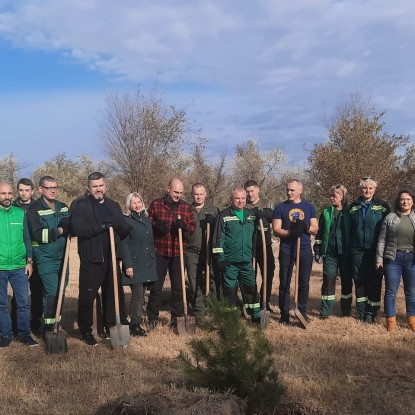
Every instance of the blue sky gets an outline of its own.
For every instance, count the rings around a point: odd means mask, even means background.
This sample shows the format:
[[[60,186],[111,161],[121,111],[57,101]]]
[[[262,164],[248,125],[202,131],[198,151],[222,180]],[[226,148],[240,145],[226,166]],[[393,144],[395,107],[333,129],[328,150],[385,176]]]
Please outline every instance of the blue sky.
[[[258,0],[191,1],[163,0],[144,1],[136,0],[22,0],[0,1],[0,106],[1,156],[14,151],[20,163],[29,165],[28,172],[54,155],[65,152],[71,159],[83,153],[97,159],[105,157],[99,148],[99,126],[102,121],[106,95],[116,91],[135,91],[139,84],[145,94],[157,80],[167,103],[187,108],[189,117],[209,140],[208,149],[211,156],[232,152],[237,144],[251,138],[259,142],[264,150],[279,147],[285,151],[291,164],[303,164],[312,145],[326,138],[326,126],[337,106],[349,98],[351,93],[358,90],[380,111],[386,109],[386,129],[394,133],[415,135],[414,105],[415,101],[414,80],[415,2],[405,0],[394,2],[387,0],[346,1],[324,0]]]

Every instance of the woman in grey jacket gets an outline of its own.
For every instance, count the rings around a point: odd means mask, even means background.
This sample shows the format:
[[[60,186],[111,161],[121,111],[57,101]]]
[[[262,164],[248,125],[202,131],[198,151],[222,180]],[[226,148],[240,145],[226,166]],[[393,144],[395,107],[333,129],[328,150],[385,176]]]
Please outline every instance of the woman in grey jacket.
[[[384,308],[386,319],[387,330],[392,331],[396,330],[396,297],[402,275],[406,305],[406,312],[408,324],[411,330],[415,332],[415,265],[414,261],[415,215],[413,210],[414,200],[414,196],[409,190],[401,190],[398,194],[394,206],[394,212],[387,215],[387,216],[382,224],[377,246],[376,259],[376,268],[380,271],[384,269],[386,287],[385,288]]]
[[[132,336],[146,336],[145,332],[141,325],[144,301],[144,284],[153,282],[157,280],[156,263],[156,259],[154,247],[153,232],[151,223],[147,217],[147,212],[144,205],[143,199],[139,193],[130,193],[126,199],[126,207],[125,220],[130,226],[130,231],[128,236],[121,242],[123,275],[122,273],[122,285],[128,285],[132,293],[130,305],[130,332]]]

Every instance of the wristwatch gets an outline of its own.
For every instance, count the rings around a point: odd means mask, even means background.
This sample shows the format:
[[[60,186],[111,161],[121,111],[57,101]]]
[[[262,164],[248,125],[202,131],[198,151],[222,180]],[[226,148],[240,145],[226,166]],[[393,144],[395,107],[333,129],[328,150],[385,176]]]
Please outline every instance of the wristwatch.
[[[27,260],[27,265],[32,265],[33,264],[33,260]]]

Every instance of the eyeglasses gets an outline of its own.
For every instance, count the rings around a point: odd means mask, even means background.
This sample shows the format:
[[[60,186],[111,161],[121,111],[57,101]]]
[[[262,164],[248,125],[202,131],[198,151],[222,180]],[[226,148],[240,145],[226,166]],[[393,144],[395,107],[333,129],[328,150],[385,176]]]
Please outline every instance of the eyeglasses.
[[[51,187],[45,186],[40,186],[44,189],[48,191],[55,191],[59,189],[59,187],[57,186],[49,186]]]

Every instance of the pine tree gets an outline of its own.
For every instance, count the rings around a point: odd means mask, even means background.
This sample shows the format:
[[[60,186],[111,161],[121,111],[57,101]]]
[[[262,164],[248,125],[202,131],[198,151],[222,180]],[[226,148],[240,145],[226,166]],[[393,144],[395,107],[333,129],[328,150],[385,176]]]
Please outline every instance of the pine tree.
[[[203,327],[208,333],[206,338],[189,340],[190,354],[181,351],[179,357],[190,382],[194,386],[205,387],[217,391],[227,391],[231,390],[238,396],[247,400],[247,407],[248,413],[265,414],[273,414],[285,389],[279,379],[278,372],[274,369],[273,349],[271,344],[263,332],[256,328],[250,328],[241,320],[239,309],[227,307],[224,303],[209,298],[210,318],[204,322]]]

